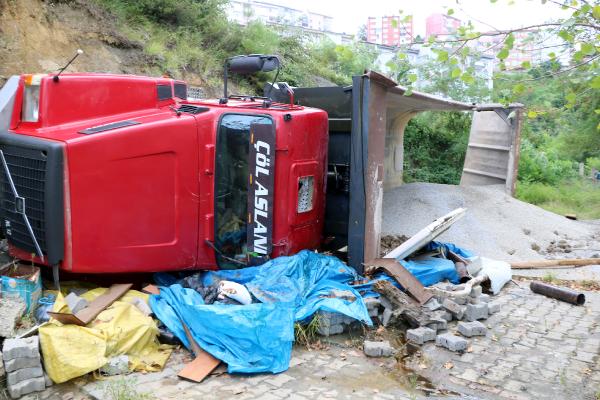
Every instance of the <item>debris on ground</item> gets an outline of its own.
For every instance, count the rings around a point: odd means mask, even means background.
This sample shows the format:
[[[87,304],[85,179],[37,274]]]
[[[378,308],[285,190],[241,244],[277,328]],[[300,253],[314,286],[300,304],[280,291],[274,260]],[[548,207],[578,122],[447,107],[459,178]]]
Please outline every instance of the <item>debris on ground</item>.
[[[0,298],[0,337],[9,338],[15,336],[15,329],[20,319],[24,314],[26,309],[25,303],[19,299],[15,298]]]

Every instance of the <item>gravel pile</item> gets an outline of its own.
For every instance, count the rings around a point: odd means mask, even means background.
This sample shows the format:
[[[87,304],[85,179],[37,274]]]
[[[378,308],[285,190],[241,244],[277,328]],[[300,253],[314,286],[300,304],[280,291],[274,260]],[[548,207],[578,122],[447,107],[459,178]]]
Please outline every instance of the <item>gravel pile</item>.
[[[556,259],[556,254],[547,250],[554,249],[560,240],[580,241],[582,246],[589,246],[589,251],[563,254],[563,258],[592,257],[600,241],[600,226],[595,222],[574,221],[513,198],[505,194],[502,186],[478,186],[466,187],[427,183],[410,183],[384,193],[383,210],[382,235],[404,235],[411,236],[437,218],[459,207],[467,208],[467,214],[437,239],[450,242],[486,257],[509,261],[539,259],[544,257]]]

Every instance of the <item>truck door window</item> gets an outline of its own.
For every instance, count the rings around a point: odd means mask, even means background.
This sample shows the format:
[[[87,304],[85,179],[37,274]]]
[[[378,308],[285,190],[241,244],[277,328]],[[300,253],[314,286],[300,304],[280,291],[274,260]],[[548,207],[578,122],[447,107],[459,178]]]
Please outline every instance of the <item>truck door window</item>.
[[[247,258],[247,232],[248,210],[247,201],[249,172],[248,161],[250,138],[250,124],[273,124],[270,118],[260,116],[229,114],[223,117],[218,128],[217,135],[215,158],[215,246],[217,250],[217,261],[221,269],[232,269],[242,266],[230,259],[245,262]]]

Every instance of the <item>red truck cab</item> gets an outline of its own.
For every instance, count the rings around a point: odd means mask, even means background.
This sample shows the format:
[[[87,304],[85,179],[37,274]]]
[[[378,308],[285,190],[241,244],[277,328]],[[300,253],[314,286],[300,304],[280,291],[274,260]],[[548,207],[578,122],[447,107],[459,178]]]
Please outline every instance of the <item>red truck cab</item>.
[[[13,256],[79,273],[147,272],[192,269],[236,268],[263,263],[266,259],[320,246],[323,233],[327,169],[328,123],[327,113],[321,110],[246,96],[222,101],[189,101],[185,83],[173,79],[101,74],[63,74],[58,80],[52,75],[26,75],[11,78],[0,94],[0,103],[11,104],[10,112],[0,109],[0,213],[2,227]]]

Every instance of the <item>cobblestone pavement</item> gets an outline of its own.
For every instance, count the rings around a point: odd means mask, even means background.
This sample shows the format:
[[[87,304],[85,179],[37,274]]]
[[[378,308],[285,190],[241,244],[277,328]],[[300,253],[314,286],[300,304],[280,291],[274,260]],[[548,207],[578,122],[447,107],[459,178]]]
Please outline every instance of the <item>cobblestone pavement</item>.
[[[233,398],[237,400],[256,399],[361,399],[421,399],[424,395],[409,384],[403,387],[401,376],[396,373],[396,362],[394,358],[368,359],[360,350],[343,344],[330,345],[326,350],[309,350],[296,345],[291,362],[290,369],[278,375],[266,374],[243,376],[223,373],[211,376],[199,384],[178,379],[175,372],[181,369],[182,363],[188,361],[186,351],[175,352],[162,372],[145,374],[136,373],[128,375],[125,379],[140,393],[151,393],[159,400],[176,399],[222,399]],[[102,381],[93,381],[89,378],[81,378],[68,385],[55,385],[41,395],[40,399],[63,400],[97,399],[108,400],[107,389],[111,384],[111,380],[123,378],[117,377]],[[336,341],[344,340],[340,337],[336,337]]]
[[[121,378],[139,393],[151,393],[158,399],[317,399],[321,398],[418,399],[425,399],[425,392],[418,390],[427,386],[410,371],[415,371],[444,392],[454,394],[443,399],[551,399],[596,400],[600,390],[600,292],[586,292],[587,300],[585,306],[575,306],[531,293],[526,282],[521,282],[522,289],[511,284],[494,300],[503,304],[501,310],[484,322],[488,329],[487,336],[469,339],[469,347],[463,354],[449,352],[430,343],[422,347],[421,352],[411,358],[408,371],[394,358],[367,358],[357,345],[363,341],[358,337],[338,336],[331,338],[326,349],[310,351],[300,346],[295,347],[289,370],[279,375],[264,374],[247,376],[229,375],[222,371],[197,384],[179,379],[176,375],[183,363],[189,361],[188,352],[181,350],[175,351],[163,372],[144,374],[138,373],[97,381],[90,376],[77,379],[67,384],[55,385],[42,393],[29,396],[23,399],[79,400],[109,399],[105,390]],[[457,330],[454,322],[447,327],[452,333]]]
[[[528,288],[528,283],[522,281],[520,289],[512,283],[496,301],[502,302],[502,309],[484,322],[488,329],[486,337],[469,339],[470,345],[465,354],[451,353],[432,344],[422,347],[422,357],[414,359],[411,364],[423,374],[439,385],[486,399],[498,398],[507,399],[598,399],[600,395],[600,292],[586,292],[586,302],[584,306],[576,306],[534,294]],[[449,326],[449,330],[456,331],[456,326]]]

